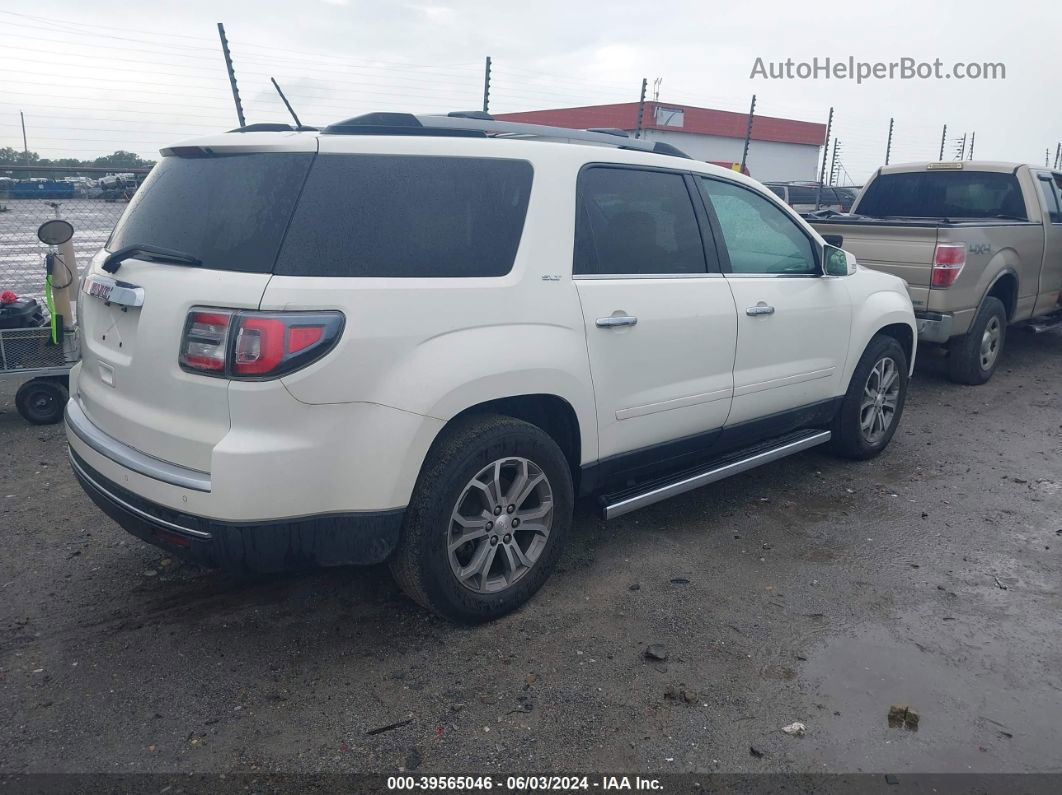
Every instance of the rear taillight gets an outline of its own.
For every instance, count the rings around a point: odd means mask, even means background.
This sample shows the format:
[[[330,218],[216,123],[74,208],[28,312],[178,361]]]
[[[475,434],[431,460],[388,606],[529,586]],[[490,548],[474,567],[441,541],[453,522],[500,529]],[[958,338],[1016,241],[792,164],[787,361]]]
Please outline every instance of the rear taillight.
[[[179,361],[183,369],[221,374],[225,371],[231,323],[234,313],[229,311],[213,310],[193,310],[188,314],[181,346]]]
[[[288,374],[317,360],[331,349],[341,334],[344,318],[340,312],[276,312],[240,311],[205,308],[193,308],[188,314],[180,347],[179,362],[182,369],[200,374],[243,379],[268,379]]]
[[[966,243],[938,243],[934,253],[931,282],[932,286],[940,288],[952,286],[960,274],[966,262]]]

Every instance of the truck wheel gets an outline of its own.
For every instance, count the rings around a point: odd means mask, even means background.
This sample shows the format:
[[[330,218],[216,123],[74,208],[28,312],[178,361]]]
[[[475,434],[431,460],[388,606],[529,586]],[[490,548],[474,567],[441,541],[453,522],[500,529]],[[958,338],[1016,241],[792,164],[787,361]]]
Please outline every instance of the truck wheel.
[[[68,396],[67,388],[57,379],[38,378],[26,382],[17,390],[15,400],[17,410],[26,421],[36,425],[54,424],[62,420]]]
[[[948,363],[949,377],[953,382],[970,385],[983,384],[990,379],[997,365],[1004,346],[1007,324],[1006,310],[1002,302],[994,297],[987,297],[983,302],[968,333],[951,340],[948,345]]]
[[[427,455],[407,510],[399,546],[390,562],[391,572],[404,591],[421,605],[446,618],[467,624],[493,620],[519,607],[541,587],[555,565],[571,523],[574,499],[571,472],[564,454],[550,436],[534,425],[509,417],[488,415],[470,417],[445,430]]]
[[[908,382],[908,363],[904,349],[896,339],[880,334],[872,338],[856,366],[847,392],[832,425],[830,447],[835,454],[852,459],[866,459],[876,456],[888,445],[899,423],[904,407]]]

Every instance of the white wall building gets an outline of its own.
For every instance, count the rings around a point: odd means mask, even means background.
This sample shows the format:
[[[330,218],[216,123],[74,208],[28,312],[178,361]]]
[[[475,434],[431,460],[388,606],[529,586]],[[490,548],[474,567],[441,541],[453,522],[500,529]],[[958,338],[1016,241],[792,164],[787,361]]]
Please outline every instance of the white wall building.
[[[642,120],[642,138],[651,141],[662,141],[677,147],[694,158],[724,165],[740,164],[748,121],[746,114],[661,102],[646,101]],[[814,180],[818,178],[820,151],[827,130],[823,124],[764,116],[755,116],[746,164],[747,173],[761,181]],[[597,128],[619,128],[633,134],[638,128],[639,102],[498,114],[498,120],[517,121],[578,129]]]

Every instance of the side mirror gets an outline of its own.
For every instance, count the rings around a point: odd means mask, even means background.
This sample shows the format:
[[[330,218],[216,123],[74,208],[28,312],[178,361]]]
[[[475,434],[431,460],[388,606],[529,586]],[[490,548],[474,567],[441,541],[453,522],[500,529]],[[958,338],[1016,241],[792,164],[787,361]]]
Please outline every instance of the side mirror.
[[[855,272],[855,263],[853,257],[850,263],[850,255],[842,249],[829,245],[824,246],[823,269],[823,274],[829,276],[846,276]]]

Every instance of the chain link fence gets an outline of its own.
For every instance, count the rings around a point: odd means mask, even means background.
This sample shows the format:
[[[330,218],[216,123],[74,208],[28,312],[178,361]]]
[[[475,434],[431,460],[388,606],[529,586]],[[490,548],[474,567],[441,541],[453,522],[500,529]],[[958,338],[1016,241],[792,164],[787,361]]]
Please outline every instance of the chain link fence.
[[[74,227],[73,242],[79,268],[104,244],[116,222],[150,169],[132,169],[119,173],[98,169],[78,169],[43,167],[0,167],[0,292],[11,290],[20,297],[41,299],[44,291],[46,247],[36,237],[37,228],[45,221],[57,217],[67,219]]]

